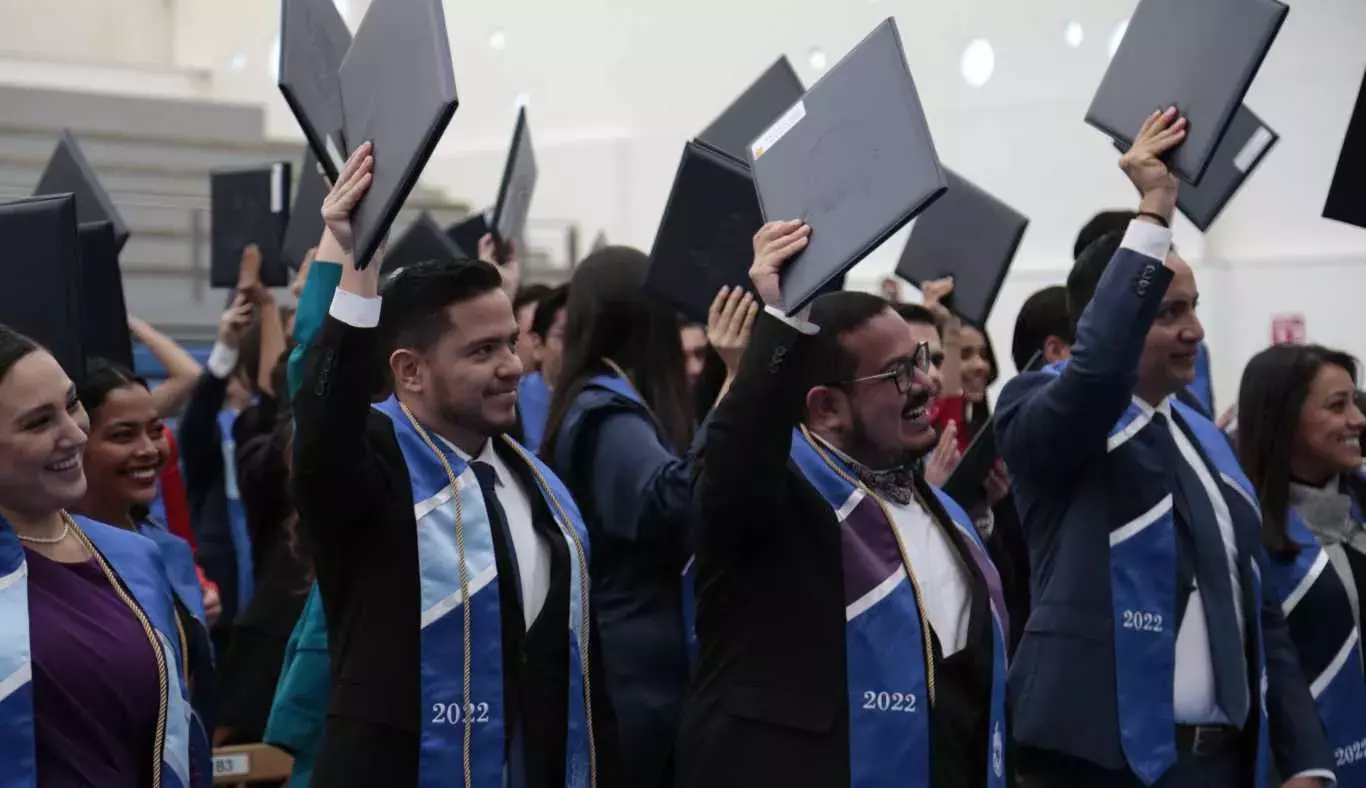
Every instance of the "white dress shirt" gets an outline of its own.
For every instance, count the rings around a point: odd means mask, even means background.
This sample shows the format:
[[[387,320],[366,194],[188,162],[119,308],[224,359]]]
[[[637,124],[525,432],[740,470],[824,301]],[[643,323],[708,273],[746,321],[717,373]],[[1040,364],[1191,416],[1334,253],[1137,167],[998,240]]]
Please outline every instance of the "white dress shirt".
[[[541,610],[548,595],[551,571],[551,553],[549,547],[533,526],[533,511],[528,493],[519,476],[511,471],[494,449],[493,440],[486,440],[476,460],[490,465],[496,473],[496,496],[505,513],[520,576],[525,622],[528,629]],[[366,298],[338,288],[328,311],[333,318],[356,328],[375,328],[378,324],[383,298]],[[478,487],[478,480],[471,466],[458,477],[461,484]],[[469,462],[471,457],[440,436],[436,436],[464,461]]]
[[[971,611],[971,592],[968,582],[968,574],[958,554],[944,531],[915,499],[904,505],[883,500],[905,545],[906,553],[921,589],[923,610],[939,641],[943,657],[947,658],[961,651],[967,644]]]
[[[1213,661],[1204,609],[1198,586],[1190,594],[1185,615],[1178,628],[1175,659],[1173,702],[1174,719],[1179,724],[1228,724],[1232,723],[1219,707],[1216,698]],[[1240,637],[1245,637],[1246,612],[1243,608],[1242,586],[1238,566],[1238,553],[1231,513],[1219,487],[1195,446],[1173,420],[1170,396],[1155,407],[1135,397],[1133,401],[1140,410],[1139,420],[1146,425],[1158,411],[1163,414],[1179,452],[1198,477],[1214,512],[1228,560]],[[1335,775],[1330,770],[1309,770],[1293,775],[1294,778],[1319,778],[1328,786],[1335,786]],[[1138,429],[1125,433],[1132,436]],[[1260,611],[1252,611],[1252,615],[1260,615]]]
[[[551,571],[551,552],[543,537],[535,530],[533,523],[533,511],[528,492],[518,475],[510,470],[494,448],[494,439],[487,439],[475,461],[487,463],[494,469],[496,476],[496,496],[505,513],[520,576],[525,622],[528,630],[542,608],[548,595]],[[459,478],[461,484],[479,486],[472,467],[467,467]],[[458,456],[467,462],[472,461],[468,455],[445,439],[438,437]]]
[[[1184,618],[1180,623],[1177,634],[1174,685],[1174,711],[1176,722],[1183,724],[1241,724],[1245,721],[1230,721],[1219,707],[1216,699],[1213,663],[1207,626],[1199,585],[1190,594]],[[1215,516],[1225,549],[1240,637],[1244,635],[1246,614],[1243,608],[1241,577],[1238,568],[1238,552],[1231,513],[1219,487],[1197,449],[1173,419],[1170,398],[1164,399],[1156,408],[1135,397],[1134,402],[1139,409],[1144,423],[1150,422],[1155,413],[1162,413],[1174,441],[1184,460],[1200,481]]]

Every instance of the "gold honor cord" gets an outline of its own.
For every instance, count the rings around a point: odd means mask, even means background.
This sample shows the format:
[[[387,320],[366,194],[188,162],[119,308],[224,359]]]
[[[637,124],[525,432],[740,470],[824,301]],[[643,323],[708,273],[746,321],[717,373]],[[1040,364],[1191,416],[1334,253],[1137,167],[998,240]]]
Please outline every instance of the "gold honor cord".
[[[913,589],[922,632],[930,707],[933,709],[936,699],[936,677],[931,637],[931,627],[925,612],[922,591],[915,573],[912,567],[903,538],[884,502],[864,484],[841,468],[828,454],[817,439],[810,433],[805,425],[801,425],[800,430],[819,457],[844,480],[854,486],[875,502],[881,510],[896,540],[904,569]],[[919,490],[914,493],[917,500],[927,513],[932,511],[920,498]]]
[[[156,739],[153,749],[152,785],[156,788],[162,786],[162,772],[163,754],[169,709],[169,698],[168,671],[161,642],[145,613],[125,588],[123,582],[112,570],[106,560],[75,521],[65,512],[61,513],[67,525],[84,547],[94,558],[118,597],[133,613],[141,625],[152,648],[158,671],[159,691],[159,707],[155,733]]]
[[[474,715],[469,713],[472,708],[472,646],[471,641],[472,633],[471,610],[469,595],[469,572],[466,556],[463,521],[463,509],[460,494],[460,484],[444,454],[437,446],[406,405],[400,403],[400,407],[412,426],[435,455],[447,475],[454,504],[455,519],[454,526],[458,558],[458,565],[463,621],[463,643],[462,712],[464,723],[462,754],[463,777],[466,788],[472,788],[472,760],[471,752]]]

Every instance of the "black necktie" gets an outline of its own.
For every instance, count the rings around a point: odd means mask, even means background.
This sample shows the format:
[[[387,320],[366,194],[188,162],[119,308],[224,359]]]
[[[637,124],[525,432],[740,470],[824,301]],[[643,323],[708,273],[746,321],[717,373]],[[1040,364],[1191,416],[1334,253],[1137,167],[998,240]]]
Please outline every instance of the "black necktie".
[[[475,474],[481,489],[490,523],[496,537],[500,537],[506,548],[512,573],[511,584],[516,592],[516,600],[519,610],[525,611],[520,571],[515,543],[512,539],[506,514],[498,498],[496,489],[497,473],[490,464],[480,461],[474,461],[469,464]]]
[[[1233,725],[1241,727],[1246,720],[1250,703],[1245,652],[1239,628],[1232,580],[1225,545],[1209,495],[1196,472],[1178,448],[1172,430],[1179,428],[1160,412],[1152,417],[1175,474],[1177,487],[1174,493],[1176,516],[1185,518],[1194,554],[1195,573],[1205,617],[1214,671],[1216,701]],[[1246,611],[1255,616],[1259,611]]]
[[[521,578],[515,546],[511,536],[507,517],[497,495],[497,472],[490,464],[480,461],[472,461],[470,465],[480,485],[494,538],[496,553],[500,540],[504,548],[507,563],[499,562],[499,572],[510,574],[508,585],[514,588],[518,611],[525,617]],[[520,707],[516,699],[509,698],[507,704],[505,749],[506,767],[504,773],[504,785],[510,788],[526,788],[526,782],[524,729],[521,719]]]

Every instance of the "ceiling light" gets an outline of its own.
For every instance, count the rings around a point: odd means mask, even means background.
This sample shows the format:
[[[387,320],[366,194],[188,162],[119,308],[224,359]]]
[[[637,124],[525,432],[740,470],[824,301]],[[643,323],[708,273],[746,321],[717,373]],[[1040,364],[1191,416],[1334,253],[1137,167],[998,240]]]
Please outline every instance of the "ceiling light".
[[[1111,36],[1109,44],[1109,55],[1112,59],[1126,34],[1129,21],[1128,17],[1117,24]]]
[[[827,65],[827,58],[822,49],[817,47],[811,49],[808,56],[810,67],[818,71],[823,71]]]
[[[229,68],[234,71],[244,71],[247,65],[247,59],[245,55],[241,54],[236,54],[229,60]]]
[[[1065,29],[1064,37],[1067,45],[1073,48],[1078,48],[1084,42],[1084,30],[1079,22],[1069,22]]]
[[[518,93],[514,100],[514,107],[518,109],[524,108],[529,106],[530,99],[528,93]]]
[[[500,29],[495,29],[490,33],[488,41],[490,47],[496,51],[503,51],[506,45],[506,34]]]
[[[975,39],[967,45],[963,53],[961,61],[961,68],[963,77],[969,86],[976,88],[981,87],[990,79],[994,71],[995,60],[993,48],[986,39]]]

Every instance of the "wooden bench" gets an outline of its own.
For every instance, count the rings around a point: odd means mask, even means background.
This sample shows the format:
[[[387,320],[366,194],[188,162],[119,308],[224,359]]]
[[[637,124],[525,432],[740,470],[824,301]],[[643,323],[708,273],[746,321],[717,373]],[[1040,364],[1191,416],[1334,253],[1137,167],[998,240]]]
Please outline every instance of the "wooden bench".
[[[292,767],[292,758],[283,751],[265,744],[246,745],[214,748],[213,757],[213,785],[218,786],[233,786],[237,788],[245,788],[249,783],[275,781],[283,783],[290,778]]]

